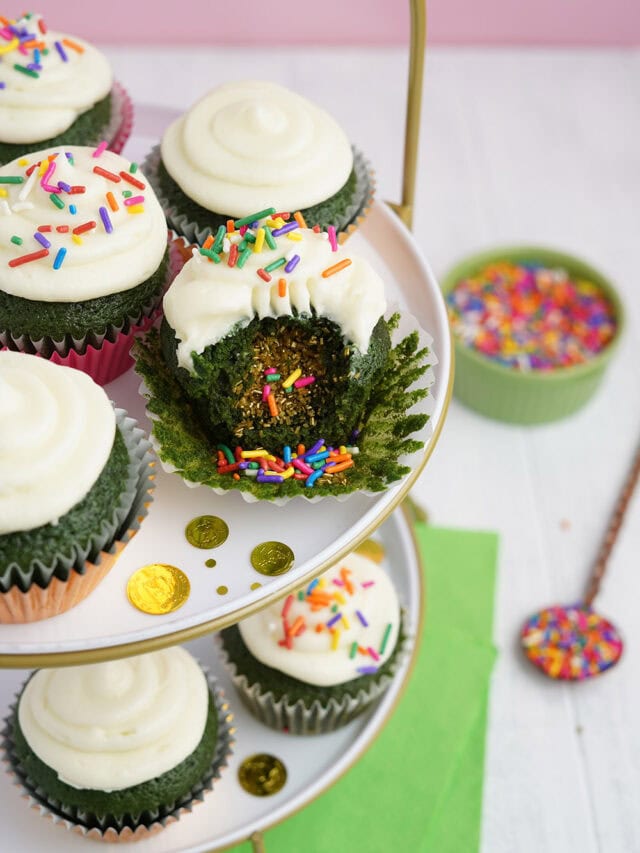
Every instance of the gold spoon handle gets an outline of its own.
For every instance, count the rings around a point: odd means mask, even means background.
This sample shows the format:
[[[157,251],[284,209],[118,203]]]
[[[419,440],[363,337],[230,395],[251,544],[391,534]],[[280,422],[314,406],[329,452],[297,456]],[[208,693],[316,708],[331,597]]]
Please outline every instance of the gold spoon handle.
[[[640,446],[638,446],[632,465],[619,496],[598,554],[589,583],[585,600],[585,605],[590,606],[598,593],[612,551],[623,523],[624,517],[634,491],[640,477]]]

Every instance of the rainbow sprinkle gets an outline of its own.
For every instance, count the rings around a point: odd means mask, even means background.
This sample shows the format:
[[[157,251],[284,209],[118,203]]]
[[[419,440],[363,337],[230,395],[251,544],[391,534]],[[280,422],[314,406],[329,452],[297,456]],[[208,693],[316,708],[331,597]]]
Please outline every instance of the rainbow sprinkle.
[[[0,176],[0,183],[3,187],[1,205],[3,214],[7,215],[33,206],[26,199],[38,193],[45,193],[55,210],[75,216],[79,213],[87,218],[75,227],[69,222],[55,225],[55,240],[58,244],[63,241],[70,241],[65,245],[55,245],[44,234],[53,234],[54,228],[51,224],[39,225],[32,237],[41,250],[30,251],[9,259],[8,264],[12,268],[46,259],[52,251],[54,271],[60,269],[72,245],[79,246],[83,244],[80,235],[90,236],[96,232],[97,222],[101,223],[105,233],[112,234],[118,224],[111,216],[121,210],[114,185],[121,184],[123,172],[116,174],[98,166],[93,167],[93,172],[107,182],[104,197],[106,204],[88,210],[80,201],[86,192],[86,186],[58,180],[53,184],[58,153],[53,153],[43,160],[31,163],[26,157],[19,160],[16,172],[23,168],[24,174]],[[144,196],[139,195],[133,198],[130,189],[121,193],[125,211],[139,213],[144,212]],[[13,235],[9,242],[14,246],[27,248],[24,237]],[[101,157],[106,149],[106,143],[100,143],[93,153],[93,157]],[[75,168],[74,159],[70,152],[65,152],[66,168]],[[137,178],[132,178],[138,189],[145,189],[146,185]],[[73,196],[75,203],[69,201]]]
[[[535,370],[546,371],[585,363],[603,350],[615,335],[617,323],[614,308],[600,287],[591,281],[573,276],[563,269],[551,269],[533,260],[529,263],[495,262],[487,265],[477,274],[459,282],[447,296],[448,312],[454,335],[468,347],[500,364],[521,371]]]
[[[295,645],[295,640],[308,630],[325,635],[328,649],[333,653],[346,654],[350,660],[354,662],[354,677],[363,674],[373,674],[377,672],[391,633],[392,626],[389,622],[385,628],[379,650],[374,649],[371,645],[363,646],[353,639],[344,650],[339,647],[342,630],[347,631],[351,629],[350,621],[340,607],[347,604],[347,599],[342,592],[332,589],[326,577],[315,578],[305,589],[288,595],[284,600],[280,615],[281,619],[282,635],[277,644],[292,651]],[[350,588],[347,595],[353,596],[356,591],[355,585],[350,581],[351,570],[341,566],[340,571],[341,578],[340,585],[348,578]],[[356,610],[361,628],[369,628],[369,623],[360,610]],[[298,609],[298,616],[292,617],[292,608]],[[300,602],[303,606],[304,613],[300,613]],[[338,578],[333,578],[332,583],[338,583]],[[368,585],[374,585],[372,580]]]
[[[521,640],[524,651],[529,660],[551,678],[563,680],[580,680],[602,673],[617,663],[623,651],[623,642],[615,627],[591,608],[580,603],[566,607],[556,606],[545,609],[531,617],[522,629]]]

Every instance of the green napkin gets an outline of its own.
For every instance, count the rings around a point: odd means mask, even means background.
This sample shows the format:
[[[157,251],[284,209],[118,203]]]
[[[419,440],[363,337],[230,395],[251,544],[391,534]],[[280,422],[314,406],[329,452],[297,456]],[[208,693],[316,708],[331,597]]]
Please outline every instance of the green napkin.
[[[418,523],[415,528],[426,571],[426,616],[421,648],[411,681],[393,717],[365,756],[330,790],[304,810],[266,833],[264,839],[267,853],[353,853],[401,850],[410,853],[475,853],[479,847],[489,677],[495,657],[492,636],[493,602],[498,540],[496,534],[434,528]],[[235,849],[248,853],[249,844]]]

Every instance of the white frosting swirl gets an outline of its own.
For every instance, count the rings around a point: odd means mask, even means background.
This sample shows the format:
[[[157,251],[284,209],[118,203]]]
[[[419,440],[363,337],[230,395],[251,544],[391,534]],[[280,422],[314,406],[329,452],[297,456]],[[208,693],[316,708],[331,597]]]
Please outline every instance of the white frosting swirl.
[[[377,564],[361,555],[352,553],[325,573],[315,591],[316,596],[330,596],[330,603],[313,612],[308,597],[300,601],[297,594],[293,595],[286,614],[287,623],[293,628],[299,616],[304,620],[304,632],[291,639],[291,649],[280,644],[284,637],[282,599],[238,624],[241,636],[252,655],[264,664],[303,682],[320,686],[340,684],[360,677],[362,668],[381,667],[391,656],[397,641],[400,622],[400,610],[396,592],[386,572]],[[336,604],[348,623],[348,628],[341,618],[331,627],[339,632],[336,647],[332,650],[333,636],[326,626],[336,616],[330,608]],[[364,650],[371,648],[378,654],[378,661],[370,654],[357,653],[353,658],[350,654],[354,642]],[[347,569],[347,577],[352,585],[352,591],[344,584],[341,569]],[[380,652],[387,625],[391,625],[386,641],[384,653]],[[325,626],[321,632],[315,631],[318,624]],[[368,624],[363,626],[357,610]]]
[[[0,79],[5,85],[0,91],[0,142],[16,144],[43,141],[63,133],[75,122],[79,115],[87,111],[108,94],[112,87],[112,73],[105,56],[94,47],[78,37],[52,31],[42,34],[38,26],[39,16],[18,20],[15,26],[22,32],[33,34],[33,42],[38,43],[41,54],[37,78],[15,69],[15,64],[25,67],[34,62],[33,48],[28,49],[28,55],[23,55],[16,47],[5,53],[15,41],[0,38]],[[61,45],[66,62],[56,46],[56,42]]]
[[[193,370],[192,353],[200,353],[209,345],[218,342],[237,324],[246,325],[256,316],[261,318],[291,315],[294,308],[301,315],[309,315],[312,307],[318,315],[328,318],[339,325],[345,338],[350,341],[363,353],[367,352],[372,331],[386,309],[383,281],[366,260],[343,248],[333,253],[328,241],[321,234],[306,229],[296,232],[304,238],[299,242],[289,242],[285,237],[279,238],[277,249],[269,249],[265,244],[263,251],[251,254],[242,269],[227,266],[226,257],[222,263],[214,264],[198,254],[188,261],[167,292],[164,298],[164,312],[179,341],[177,354],[179,364],[189,370]],[[282,268],[273,272],[271,282],[265,282],[257,274],[258,269],[281,257],[285,251],[294,251],[302,258],[290,274],[282,273]],[[347,258],[351,260],[351,265],[326,278],[322,277],[322,271]],[[281,276],[287,280],[286,296],[279,296],[278,280]]]
[[[196,749],[204,732],[208,713],[209,691],[204,673],[191,655],[179,646],[117,661],[69,668],[39,670],[27,684],[21,698],[18,711],[20,727],[30,748],[43,762],[56,771],[61,781],[76,788],[117,791],[154,779],[177,766]]]
[[[0,355],[0,400],[3,404],[0,422],[0,534],[29,530],[48,523],[54,523],[85,497],[100,475],[112,450],[116,427],[115,412],[105,392],[87,375],[77,370],[57,365],[34,355],[3,351]]]
[[[331,116],[305,99],[276,84],[259,81],[247,81],[227,84],[213,90],[167,129],[161,144],[162,160],[168,172],[188,196],[207,209],[239,218],[273,205],[279,210],[293,211],[314,205],[331,197],[346,183],[353,166],[353,154],[347,137]]]
[[[55,153],[55,170],[46,187],[41,186],[44,178],[34,171],[30,177],[25,176],[30,166],[20,165],[18,160],[0,167],[0,177],[15,176],[25,178],[22,184],[0,184],[7,193],[7,198],[0,197],[0,289],[13,295],[32,300],[74,302],[108,295],[132,288],[149,278],[159,267],[167,245],[167,227],[163,213],[155,194],[140,171],[130,177],[144,185],[143,190],[120,178],[120,172],[129,173],[130,161],[107,150],[98,157],[93,157],[94,147],[62,146],[35,153],[24,158],[30,164],[36,163]],[[41,225],[50,225],[52,230],[41,235],[52,245],[47,257],[10,268],[9,261],[44,248],[33,236]],[[50,183],[85,187],[85,193],[72,194],[62,191],[56,196],[64,206],[60,209],[51,201]],[[68,250],[60,270],[52,269],[59,248]],[[132,198],[144,197],[142,205],[126,205],[123,192],[133,192]],[[88,222],[95,222],[95,227],[79,235],[73,235],[73,229]],[[92,170],[97,167],[119,177],[117,184]],[[100,207],[105,209],[113,230],[109,234],[100,214]],[[110,192],[119,207],[113,212],[106,196]],[[15,236],[22,240],[22,245],[15,245],[10,239]],[[57,232],[58,227],[69,227],[66,233]],[[143,212],[128,212],[140,206]],[[75,215],[70,211],[73,204],[76,209]]]

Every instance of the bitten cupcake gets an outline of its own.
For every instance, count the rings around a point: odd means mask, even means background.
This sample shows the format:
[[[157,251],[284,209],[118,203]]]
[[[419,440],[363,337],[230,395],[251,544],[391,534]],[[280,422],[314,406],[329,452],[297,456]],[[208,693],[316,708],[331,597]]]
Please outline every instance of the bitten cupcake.
[[[0,352],[0,393],[3,415],[0,425],[0,622],[30,622],[60,614],[84,600],[107,574],[128,540],[133,536],[146,512],[151,487],[149,442],[123,410],[115,410],[103,390],[82,372],[30,355],[5,351]]]
[[[404,642],[400,607],[395,589],[385,570],[369,558],[353,553],[308,586],[220,633],[223,657],[242,700],[257,718],[269,726],[296,734],[312,734],[328,732],[346,724],[369,707],[387,688],[400,663]]]
[[[24,154],[57,145],[81,145],[94,146],[106,139],[113,151],[121,151],[130,133],[133,120],[132,104],[124,89],[115,82],[107,59],[101,52],[78,36],[49,30],[41,15],[27,14],[15,20],[0,17],[0,164],[9,162]]]
[[[67,146],[37,152],[0,167],[0,346],[38,354],[87,371],[103,385],[130,366],[129,352],[134,332],[149,325],[170,277],[166,223],[158,201],[136,165],[100,146],[94,148]]]
[[[423,446],[409,435],[425,426],[427,415],[410,409],[427,395],[427,386],[411,387],[428,369],[428,353],[412,318],[403,325],[412,331],[402,340],[396,334],[400,316],[387,317],[384,282],[366,259],[338,245],[334,229],[324,232],[303,228],[297,220],[277,215],[271,208],[246,218],[252,225],[222,226],[197,249],[170,286],[163,302],[164,318],[159,337],[154,329],[136,349],[137,369],[145,379],[159,457],[168,470],[178,471],[188,483],[206,483],[215,489],[239,488],[248,499],[286,499],[297,494],[313,496],[348,494],[356,490],[379,491],[408,471],[398,461],[401,455]]]
[[[119,661],[83,666],[37,671],[25,685],[4,730],[4,751],[17,785],[43,815],[83,836],[102,841],[136,841],[149,837],[187,812],[211,790],[231,752],[231,714],[220,690],[212,679],[210,683],[193,657],[182,648],[177,647]]]
[[[278,85],[262,81],[246,81],[227,84],[212,90],[165,131],[160,148],[153,149],[144,166],[161,200],[171,228],[191,242],[202,242],[222,224],[274,205],[278,211],[299,211],[309,226],[334,226],[341,239],[354,229],[372,201],[373,183],[368,165],[361,154],[351,146],[344,132],[330,115],[300,96]]]

